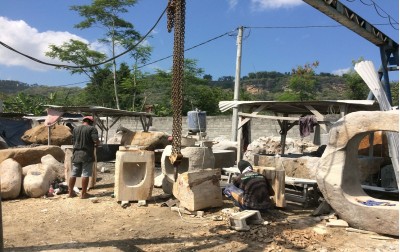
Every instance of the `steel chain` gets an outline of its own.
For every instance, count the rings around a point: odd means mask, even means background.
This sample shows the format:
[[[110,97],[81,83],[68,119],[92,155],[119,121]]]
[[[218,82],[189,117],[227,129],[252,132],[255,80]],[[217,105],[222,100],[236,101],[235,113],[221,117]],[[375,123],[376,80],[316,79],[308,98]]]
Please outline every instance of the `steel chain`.
[[[174,38],[173,61],[172,82],[171,93],[173,113],[172,148],[171,156],[179,155],[181,150],[182,118],[183,83],[184,71],[184,49],[185,27],[185,0],[169,0],[168,7],[168,15],[167,26],[169,33],[174,26]]]

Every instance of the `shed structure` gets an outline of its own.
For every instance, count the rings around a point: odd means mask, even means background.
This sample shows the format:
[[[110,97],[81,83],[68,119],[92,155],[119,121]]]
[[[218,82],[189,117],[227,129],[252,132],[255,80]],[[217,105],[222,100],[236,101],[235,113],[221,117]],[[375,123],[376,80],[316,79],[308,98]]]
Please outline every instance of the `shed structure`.
[[[319,126],[328,134],[329,126],[339,118],[344,116],[349,113],[359,111],[372,111],[379,110],[379,104],[373,100],[323,100],[319,101],[237,101],[221,101],[219,104],[220,111],[224,112],[234,107],[238,108],[238,119],[236,124],[237,136],[236,142],[238,146],[237,157],[238,162],[243,156],[243,130],[243,126],[247,124],[249,143],[251,137],[249,132],[250,124],[248,124],[251,119],[260,118],[264,118],[278,121],[280,128],[282,155],[284,155],[287,132],[294,126],[299,124],[300,118],[309,115],[315,116]]]

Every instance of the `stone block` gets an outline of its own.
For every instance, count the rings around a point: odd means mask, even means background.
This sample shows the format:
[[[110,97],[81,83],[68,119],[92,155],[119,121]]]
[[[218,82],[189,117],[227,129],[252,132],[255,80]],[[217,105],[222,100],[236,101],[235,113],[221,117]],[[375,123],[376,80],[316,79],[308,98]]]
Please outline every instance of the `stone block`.
[[[218,169],[203,169],[205,170],[200,170],[188,172],[183,173],[179,175],[177,181],[173,185],[173,194],[180,202],[180,207],[184,207],[191,211],[195,211],[203,209],[215,207],[219,207],[223,205],[221,188],[219,184],[220,170]]]
[[[154,173],[155,165],[154,152],[150,151],[130,149],[126,151],[119,150],[116,154],[115,173],[115,183],[114,187],[115,199],[118,201],[136,201],[151,199],[154,182]]]

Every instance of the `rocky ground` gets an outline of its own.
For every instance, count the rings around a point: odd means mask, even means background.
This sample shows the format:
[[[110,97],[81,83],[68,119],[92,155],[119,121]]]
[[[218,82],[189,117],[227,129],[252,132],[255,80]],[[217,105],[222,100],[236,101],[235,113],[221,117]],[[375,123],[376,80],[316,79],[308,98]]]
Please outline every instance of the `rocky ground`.
[[[222,208],[205,210],[203,218],[173,211],[168,207],[161,206],[170,198],[159,189],[154,187],[153,198],[144,206],[140,206],[135,202],[124,208],[113,198],[114,182],[114,163],[99,163],[97,183],[91,193],[95,195],[97,200],[82,200],[78,198],[67,198],[65,194],[46,198],[23,198],[2,202],[2,220],[5,251],[358,251],[399,251],[398,237],[392,237],[346,231],[346,229],[327,227],[325,219],[310,216],[315,207],[304,208],[298,205],[289,203],[285,209],[275,209],[261,215],[265,222],[260,225],[251,225],[251,231],[236,231],[229,228],[228,212],[239,211],[226,199]],[[102,167],[108,168],[109,172],[100,173]]]

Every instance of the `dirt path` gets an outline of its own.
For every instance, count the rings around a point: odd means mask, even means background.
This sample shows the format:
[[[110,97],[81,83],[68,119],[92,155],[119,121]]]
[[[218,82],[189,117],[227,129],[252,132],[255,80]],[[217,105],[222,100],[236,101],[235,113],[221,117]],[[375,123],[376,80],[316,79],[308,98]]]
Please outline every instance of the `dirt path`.
[[[2,202],[3,222],[3,231],[5,251],[300,251],[399,251],[397,238],[349,232],[342,228],[329,228],[325,226],[325,220],[320,220],[309,215],[314,209],[303,209],[297,206],[288,204],[286,209],[275,209],[261,216],[269,222],[261,225],[252,225],[249,232],[240,232],[229,229],[225,211],[237,211],[229,201],[224,201],[224,208],[206,210],[203,218],[172,212],[169,207],[160,207],[166,200],[161,189],[153,188],[153,199],[147,202],[147,206],[138,206],[135,202],[126,208],[122,208],[112,197],[114,186],[114,171],[111,164],[109,173],[98,173],[98,181],[95,188],[90,192],[98,198],[98,203],[77,198],[68,198],[64,195],[48,198],[42,198],[36,199],[28,198]],[[98,165],[99,172],[102,165]]]

